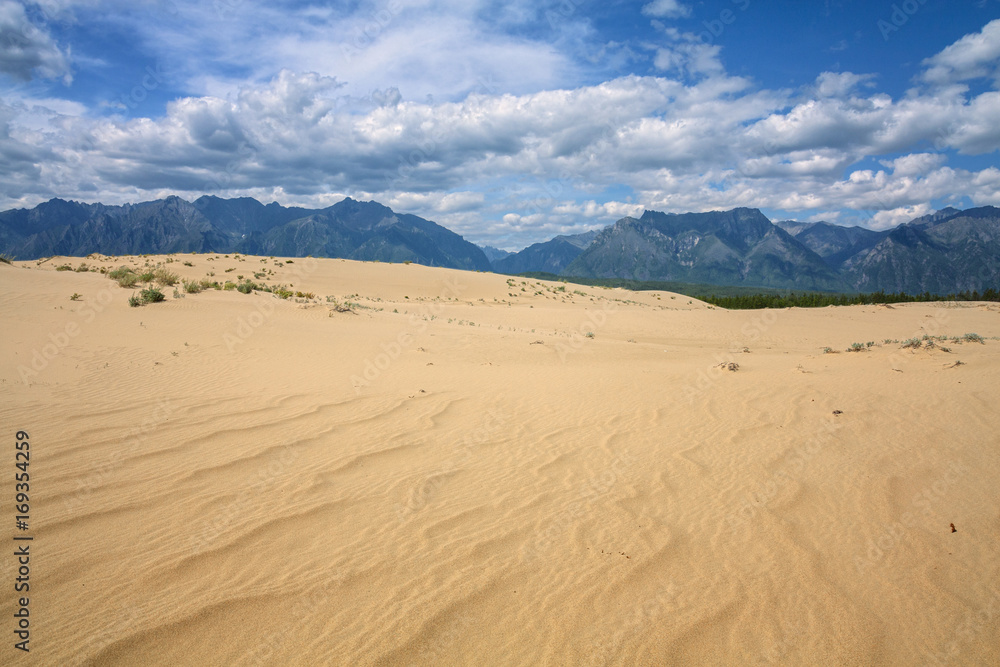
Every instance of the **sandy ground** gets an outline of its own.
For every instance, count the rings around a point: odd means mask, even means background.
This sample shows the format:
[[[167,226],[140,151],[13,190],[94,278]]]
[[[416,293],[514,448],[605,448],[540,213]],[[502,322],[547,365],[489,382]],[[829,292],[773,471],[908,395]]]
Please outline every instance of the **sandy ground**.
[[[0,481],[7,555],[0,558],[1,663],[49,665],[469,665],[829,665],[1000,664],[1000,339],[1000,308],[995,304],[937,304],[728,312],[679,295],[583,287],[408,265],[211,255],[166,257],[68,258],[0,265],[0,406],[5,444]],[[271,294],[210,290],[131,309],[126,290],[96,272],[56,271],[56,266],[152,265],[169,260],[168,268],[186,278],[230,279],[259,273],[316,297],[281,300]],[[30,655],[16,650],[15,541],[30,534]],[[30,530],[14,529],[15,433],[30,435]],[[988,339],[911,350],[883,341],[972,333]],[[865,352],[845,352],[852,343],[872,341]],[[338,313],[326,297],[354,305]]]

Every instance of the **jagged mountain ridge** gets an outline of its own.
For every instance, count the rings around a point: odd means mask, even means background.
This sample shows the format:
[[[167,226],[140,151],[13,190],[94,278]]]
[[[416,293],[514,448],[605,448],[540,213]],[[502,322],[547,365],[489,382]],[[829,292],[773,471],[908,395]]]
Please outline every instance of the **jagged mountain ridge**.
[[[512,274],[535,271],[559,274],[597,237],[598,232],[590,231],[573,235],[559,235],[548,241],[534,244],[519,252],[493,262],[493,270],[499,273]]]
[[[309,255],[392,262],[411,261],[427,265],[472,270],[490,270],[490,263],[478,247],[436,223],[412,215],[398,214],[377,202],[359,202],[349,198],[327,208],[315,210],[281,206],[275,203],[265,205],[251,198],[229,199],[205,196],[191,203],[178,197],[120,206],[89,204],[53,199],[29,210],[17,209],[0,213],[0,247],[4,253],[20,260],[57,255],[83,256],[95,252],[107,254],[130,254],[187,252],[238,252],[250,254],[297,256]]]
[[[672,214],[647,211],[639,218],[624,218],[602,231],[589,247],[563,271],[563,275],[578,275],[588,277],[675,281],[729,285],[749,285],[765,287],[796,287],[800,289],[839,290],[846,288],[843,281],[818,255],[768,219],[757,209],[739,208],[723,212]]]

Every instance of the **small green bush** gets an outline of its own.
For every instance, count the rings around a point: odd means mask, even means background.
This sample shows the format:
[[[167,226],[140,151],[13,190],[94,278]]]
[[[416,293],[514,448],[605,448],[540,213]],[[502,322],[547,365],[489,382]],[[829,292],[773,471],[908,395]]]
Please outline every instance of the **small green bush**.
[[[977,342],[985,345],[985,340],[979,335],[975,333],[967,333],[963,335],[962,340],[965,342]]]
[[[56,271],[73,271],[72,266],[71,268],[68,264],[64,264],[57,267],[56,266]]]
[[[166,297],[160,289],[151,287],[145,289],[140,292],[141,297],[144,303],[155,303],[164,301]]]
[[[184,292],[191,294],[196,294],[201,292],[204,288],[200,282],[194,281],[183,281]]]
[[[901,349],[909,349],[907,348],[917,349],[921,348],[923,343],[920,339],[916,338],[912,338],[905,341],[901,344]]]
[[[86,272],[90,269],[86,263],[82,263],[74,270],[77,272]]]
[[[74,293],[70,298],[71,301],[78,301],[82,296],[82,295],[78,293]]]
[[[12,264],[12,259],[8,256],[4,254],[0,254],[0,262],[8,264]]]
[[[133,293],[129,298],[128,302],[130,307],[138,307],[144,305],[144,302],[140,296]]]
[[[256,289],[256,284],[249,280],[245,280],[237,285],[236,290],[244,294],[249,294]]]
[[[143,273],[138,275],[138,281],[145,283],[150,283],[154,281],[155,277],[155,273],[152,271],[146,271]]]
[[[851,344],[851,347],[846,351],[851,352],[856,352],[865,351],[866,349],[865,345],[861,343],[856,342]]]

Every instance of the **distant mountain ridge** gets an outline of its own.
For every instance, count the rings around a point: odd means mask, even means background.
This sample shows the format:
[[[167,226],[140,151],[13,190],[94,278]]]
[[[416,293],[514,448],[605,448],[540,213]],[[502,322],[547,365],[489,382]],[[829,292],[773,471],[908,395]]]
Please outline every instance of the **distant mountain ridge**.
[[[804,290],[852,292],[896,292],[946,294],[1000,287],[1000,209],[988,206],[963,211],[947,208],[883,232],[822,222],[802,223],[793,221],[771,222],[759,210],[746,208],[702,213],[668,214],[648,210],[639,218],[624,218],[606,228],[559,271],[538,249],[552,249],[558,239],[536,245],[494,264],[494,270],[506,273],[548,272],[568,276],[678,282]],[[512,257],[535,260],[514,264]]]
[[[846,287],[840,277],[815,253],[768,219],[757,209],[740,208],[724,212],[669,214],[647,211],[639,218],[624,218],[602,231],[592,244],[563,271],[563,275],[578,275],[586,277],[673,281],[727,285],[751,285],[763,287],[795,286],[801,289],[824,290],[842,290]]]
[[[493,262],[493,268],[497,273],[514,274],[528,272],[543,272],[559,274],[577,257],[581,254],[598,235],[595,230],[574,235],[559,235],[548,241],[531,245],[523,250]]]
[[[17,209],[0,213],[0,251],[15,258],[28,259],[56,255],[82,256],[95,252],[106,254],[132,254],[186,252],[238,252],[248,254],[293,256],[319,256],[391,262],[411,261],[432,266],[487,271],[492,267],[481,249],[450,230],[417,216],[396,213],[377,202],[361,202],[348,198],[327,208],[314,210],[262,203],[252,198],[226,199],[206,195],[191,203],[176,196],[154,201],[116,206],[77,203],[54,199],[29,210]]]
[[[0,253],[21,260],[57,255],[234,252],[263,255],[336,257],[391,262],[411,261],[432,266],[506,273],[546,272],[556,275],[843,292],[897,292],[946,294],[1000,287],[1000,209],[990,206],[961,211],[950,207],[882,232],[827,223],[772,222],[756,208],[677,214],[646,211],[638,218],[625,217],[602,230],[555,237],[516,253],[480,248],[434,222],[413,215],[399,214],[376,202],[360,202],[349,198],[321,210],[261,203],[251,198],[224,199],[206,195],[192,202],[176,197],[119,207],[51,199],[33,208],[0,212]]]

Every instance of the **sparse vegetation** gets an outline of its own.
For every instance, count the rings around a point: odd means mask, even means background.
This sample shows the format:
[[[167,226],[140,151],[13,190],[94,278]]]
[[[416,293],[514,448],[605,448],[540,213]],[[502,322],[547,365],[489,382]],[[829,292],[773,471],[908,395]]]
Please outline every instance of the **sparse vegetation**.
[[[327,300],[332,306],[334,312],[349,313],[353,313],[353,306],[355,305],[348,301],[341,302],[334,297],[329,297],[328,295]],[[395,308],[393,312],[398,312]]]
[[[977,342],[981,344],[985,344],[985,340],[979,335],[975,333],[967,333],[962,336],[962,342]]]
[[[67,264],[66,264],[61,265],[56,267],[56,271],[73,271],[73,268]]]
[[[78,293],[74,293],[70,298],[71,301],[78,301],[82,296],[82,295]]]
[[[200,293],[204,289],[203,285],[199,282],[195,281],[183,281],[184,292],[191,294],[195,294]]]
[[[120,287],[127,288],[134,287],[139,281],[139,276],[129,267],[122,266],[112,270],[107,273],[108,277],[117,282]]]
[[[180,280],[177,274],[171,272],[163,267],[159,267],[153,272],[154,280],[161,286],[175,286]]]
[[[12,264],[12,258],[4,254],[0,254],[0,262],[8,264]]]

